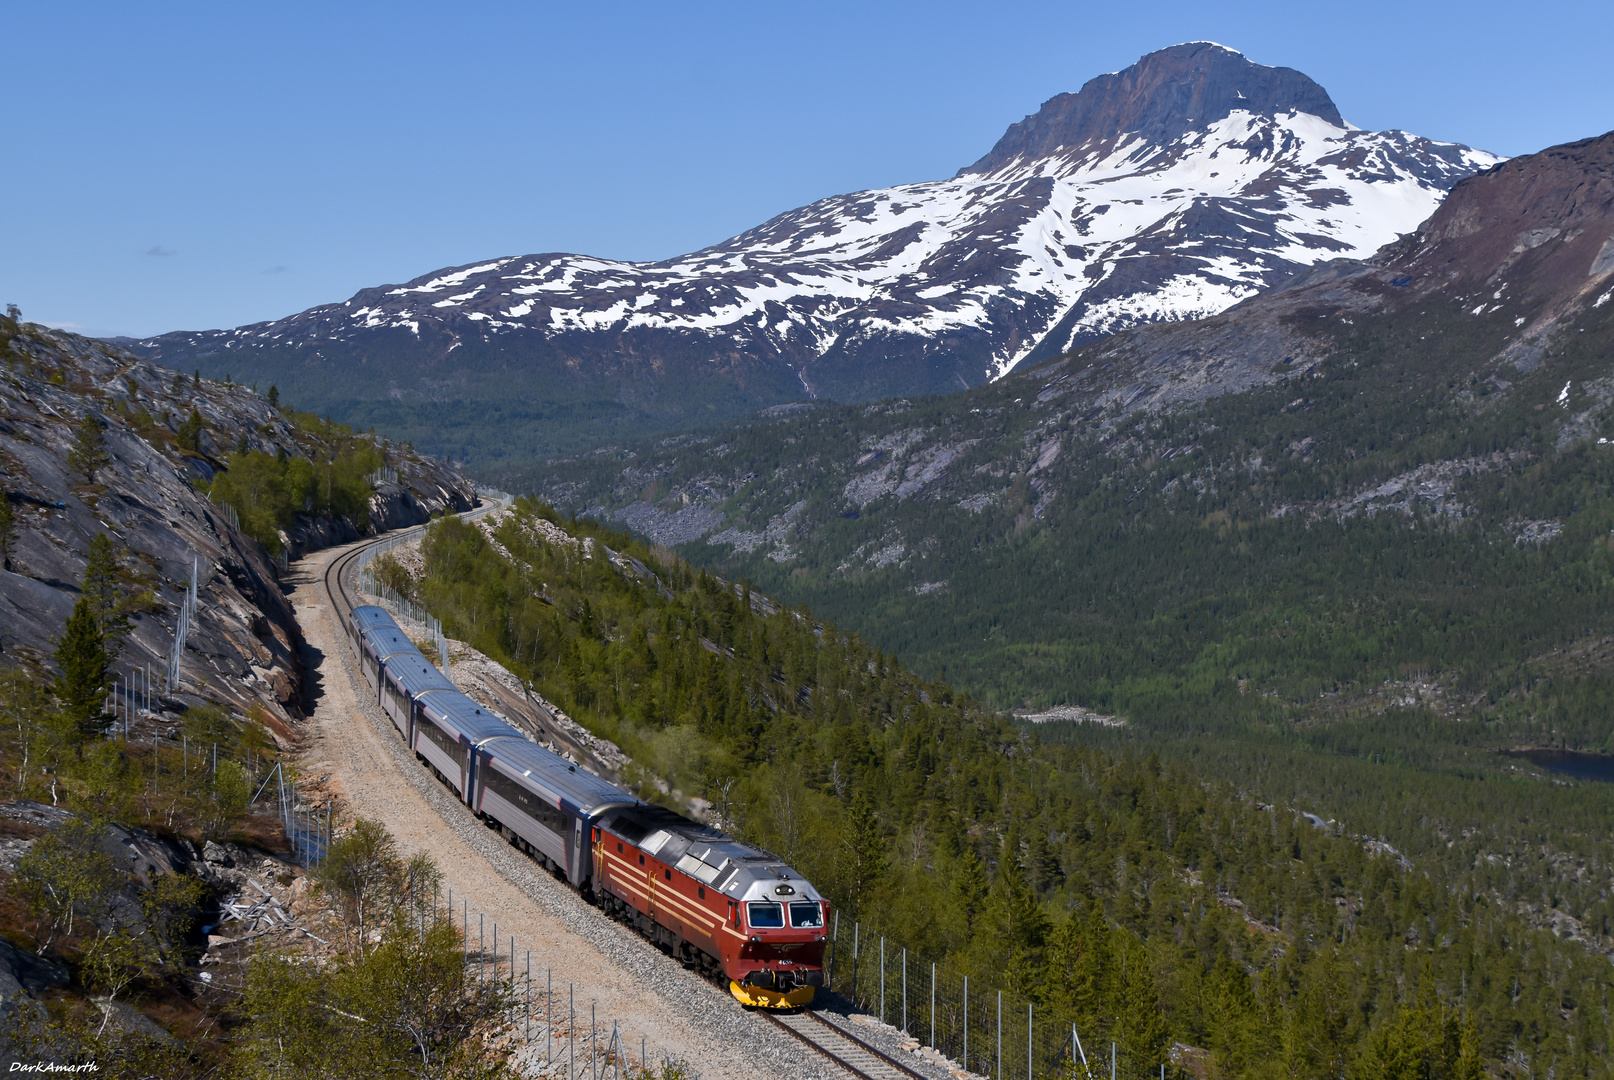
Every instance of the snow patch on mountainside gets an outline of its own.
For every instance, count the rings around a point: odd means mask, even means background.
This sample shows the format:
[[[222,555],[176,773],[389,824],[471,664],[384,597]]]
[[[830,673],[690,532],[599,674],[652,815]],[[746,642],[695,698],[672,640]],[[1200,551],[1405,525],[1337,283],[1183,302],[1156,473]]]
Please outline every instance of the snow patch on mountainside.
[[[839,196],[793,211],[717,247],[663,263],[638,264],[567,255],[498,259],[389,290],[386,308],[360,307],[349,314],[357,326],[402,325],[473,307],[499,330],[521,328],[553,334],[645,328],[734,333],[821,353],[846,334],[938,336],[988,321],[995,302],[1036,303],[1038,325],[993,349],[995,375],[1011,370],[1045,331],[1092,291],[1104,292],[1064,334],[1071,342],[1146,322],[1205,317],[1248,297],[1269,283],[1275,265],[1304,266],[1327,258],[1362,258],[1427,218],[1454,180],[1498,161],[1489,154],[1393,132],[1362,132],[1300,113],[1272,118],[1240,111],[1162,147],[1129,137],[1109,146],[1077,148],[1060,157],[1012,161],[994,172]],[[1172,256],[1176,271],[1132,289],[1101,290],[1121,267],[1146,255]],[[1191,219],[1209,213],[1228,219],[1224,234],[1206,239]],[[984,259],[998,272],[979,274]]]

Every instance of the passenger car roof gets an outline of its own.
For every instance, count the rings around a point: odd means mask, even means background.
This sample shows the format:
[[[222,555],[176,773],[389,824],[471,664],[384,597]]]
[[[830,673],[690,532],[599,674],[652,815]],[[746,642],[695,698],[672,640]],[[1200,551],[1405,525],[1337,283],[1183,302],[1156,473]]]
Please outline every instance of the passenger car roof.
[[[401,655],[388,658],[387,668],[392,678],[406,691],[413,696],[436,690],[456,690],[455,685],[439,669],[417,653],[415,656]]]
[[[350,617],[360,633],[379,626],[396,626],[394,619],[385,609],[374,605],[363,605],[354,608]]]
[[[557,800],[565,808],[588,818],[612,806],[637,805],[639,801],[631,794],[606,780],[576,766],[557,753],[531,742],[517,734],[491,739],[482,749],[501,770],[513,776],[522,777]]]
[[[363,641],[367,642],[378,657],[383,659],[403,653],[412,652],[419,655],[419,650],[402,630],[393,626],[378,626],[365,631],[361,636]]]
[[[495,716],[487,709],[460,691],[433,692],[422,699],[421,706],[426,716],[436,722],[443,723],[461,733],[473,744],[478,744],[487,739],[505,735],[519,736],[515,729]]]

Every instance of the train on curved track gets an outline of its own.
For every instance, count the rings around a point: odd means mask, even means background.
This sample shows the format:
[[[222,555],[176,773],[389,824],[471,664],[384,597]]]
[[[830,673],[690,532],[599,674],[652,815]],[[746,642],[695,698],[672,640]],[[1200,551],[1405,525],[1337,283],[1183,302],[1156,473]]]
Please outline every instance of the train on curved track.
[[[726,977],[731,993],[745,1005],[774,1009],[804,1007],[824,983],[823,962],[831,906],[811,884],[776,856],[660,806],[650,804],[531,740],[461,691],[427,659],[382,607],[357,605],[343,615],[349,642],[379,705],[414,755],[488,826],[616,918],[634,926],[666,952],[713,977]]]

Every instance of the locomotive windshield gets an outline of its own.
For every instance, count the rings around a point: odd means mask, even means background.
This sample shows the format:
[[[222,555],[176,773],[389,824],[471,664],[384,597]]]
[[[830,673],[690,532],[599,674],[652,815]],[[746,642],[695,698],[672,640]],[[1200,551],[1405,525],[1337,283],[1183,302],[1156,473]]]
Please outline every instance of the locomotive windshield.
[[[781,904],[770,902],[753,902],[748,905],[749,909],[749,923],[752,928],[780,928],[784,927],[783,910]]]
[[[791,926],[796,928],[813,927],[822,927],[823,923],[821,906],[816,902],[798,902],[790,903],[790,914]]]

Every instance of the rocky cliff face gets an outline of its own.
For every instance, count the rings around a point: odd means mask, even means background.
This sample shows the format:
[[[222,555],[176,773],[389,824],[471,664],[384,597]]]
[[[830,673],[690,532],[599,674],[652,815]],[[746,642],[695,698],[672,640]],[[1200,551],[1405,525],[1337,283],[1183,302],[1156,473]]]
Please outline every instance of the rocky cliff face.
[[[301,682],[296,619],[277,582],[277,568],[257,542],[241,534],[192,482],[211,478],[231,450],[296,451],[298,444],[291,423],[262,397],[243,386],[191,380],[98,342],[0,318],[0,468],[18,526],[0,580],[0,653],[5,661],[48,670],[55,643],[78,596],[90,541],[104,532],[119,551],[124,591],[131,599],[131,631],[114,663],[119,674],[150,667],[154,686],[161,688],[184,589],[196,566],[200,606],[189,634],[173,701],[224,700],[242,712],[258,704],[283,720],[295,710]],[[436,511],[469,509],[476,497],[467,482],[446,466],[389,448],[399,480],[380,485],[372,502],[371,529],[420,523]],[[358,536],[353,522],[303,516],[287,537],[292,554]],[[69,461],[77,429],[87,415],[102,424],[106,459],[90,483]],[[178,449],[175,434],[193,410],[204,420],[195,451]]]
[[[169,334],[137,345],[162,363],[277,382],[304,403],[323,403],[403,429],[430,416],[430,437],[456,447],[477,443],[475,400],[548,416],[620,410],[623,425],[596,424],[594,436],[620,434],[635,414],[654,427],[692,426],[794,398],[866,399],[976,387],[1020,365],[1133,326],[1211,315],[1323,259],[1365,256],[1424,220],[1455,182],[1497,160],[1487,154],[1398,132],[1367,132],[1347,126],[1324,90],[1298,71],[1260,66],[1221,46],[1197,43],[1169,48],[1057,98],[1011,128],[988,155],[950,179],[839,196],[788,212],[714,247],[661,263],[632,264],[561,254],[506,257],[437,272],[276,321],[227,331]],[[481,463],[521,453],[518,445],[480,446]],[[536,435],[528,455],[553,448]]]

